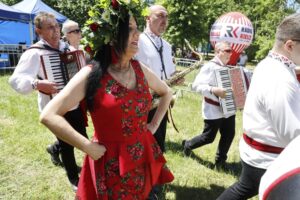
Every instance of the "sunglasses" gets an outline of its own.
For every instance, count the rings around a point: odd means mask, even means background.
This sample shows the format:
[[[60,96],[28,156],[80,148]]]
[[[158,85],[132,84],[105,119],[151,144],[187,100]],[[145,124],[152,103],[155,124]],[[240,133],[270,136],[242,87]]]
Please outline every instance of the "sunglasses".
[[[221,51],[228,53],[232,53],[232,50],[230,49],[226,49]]]
[[[76,29],[68,32],[69,33],[77,33],[75,34],[81,33],[81,30],[80,29]]]

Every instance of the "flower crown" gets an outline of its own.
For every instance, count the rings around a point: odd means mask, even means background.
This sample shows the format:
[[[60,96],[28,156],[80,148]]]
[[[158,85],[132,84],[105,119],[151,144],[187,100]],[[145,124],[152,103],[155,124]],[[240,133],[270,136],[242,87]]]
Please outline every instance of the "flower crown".
[[[97,2],[88,13],[90,17],[86,22],[82,30],[83,37],[82,42],[84,46],[85,51],[89,53],[93,58],[102,44],[103,45],[108,44],[114,41],[118,32],[118,27],[120,20],[124,20],[128,14],[134,16],[137,20],[139,25],[145,21],[142,17],[142,13],[146,14],[146,10],[143,11],[143,7],[145,6],[144,0],[142,3],[140,0],[98,0],[98,4]]]

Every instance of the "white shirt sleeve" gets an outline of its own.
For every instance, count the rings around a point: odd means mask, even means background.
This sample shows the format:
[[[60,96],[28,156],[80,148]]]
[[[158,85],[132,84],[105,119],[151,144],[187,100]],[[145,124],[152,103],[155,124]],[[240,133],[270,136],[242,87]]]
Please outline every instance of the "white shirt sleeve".
[[[40,56],[37,52],[36,50],[32,49],[25,51],[22,55],[16,68],[14,71],[13,75],[9,78],[9,83],[13,89],[22,94],[27,94],[33,91],[34,90],[32,86],[33,81],[37,78],[37,75],[39,71],[40,65]]]
[[[208,64],[207,64],[203,66],[198,74],[195,79],[192,85],[192,89],[198,93],[202,94],[202,95],[211,99],[215,99],[217,97],[211,93],[211,89],[214,85],[210,83],[213,82],[214,82],[214,75],[213,70],[212,70],[210,65]]]

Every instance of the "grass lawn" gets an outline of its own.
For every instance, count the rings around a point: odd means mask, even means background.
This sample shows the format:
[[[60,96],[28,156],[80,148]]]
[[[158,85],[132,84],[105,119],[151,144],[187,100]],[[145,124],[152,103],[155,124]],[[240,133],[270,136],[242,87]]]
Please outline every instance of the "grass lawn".
[[[54,135],[42,125],[38,121],[39,114],[37,107],[37,98],[35,93],[26,96],[18,94],[10,88],[7,82],[10,74],[0,74],[0,145],[1,149],[0,154],[0,199],[10,200],[11,199],[25,200],[42,199],[49,200],[74,199],[74,193],[69,184],[63,168],[57,167],[51,163],[50,158],[45,149],[47,145],[53,143],[55,139]],[[240,161],[238,147],[238,143],[242,133],[242,120],[240,110],[237,114],[236,123],[236,135],[228,155],[229,171],[216,171],[213,166],[217,146],[219,139],[219,135],[216,139],[214,143],[195,150],[194,155],[190,158],[183,157],[181,150],[181,140],[190,138],[201,132],[203,127],[203,120],[201,116],[201,96],[190,91],[187,87],[182,86],[173,88],[179,91],[179,96],[172,110],[174,120],[179,132],[178,134],[169,123],[166,142],[167,146],[166,158],[169,166],[175,176],[175,180],[170,184],[165,186],[165,196],[161,199],[176,200],[214,200],[226,188],[236,181],[241,171]],[[186,77],[186,83],[191,83],[195,77],[198,71],[194,71]],[[81,164],[82,160],[84,154],[76,149],[77,164]],[[93,131],[90,124],[89,131],[90,137]],[[259,199],[255,197],[253,200]]]

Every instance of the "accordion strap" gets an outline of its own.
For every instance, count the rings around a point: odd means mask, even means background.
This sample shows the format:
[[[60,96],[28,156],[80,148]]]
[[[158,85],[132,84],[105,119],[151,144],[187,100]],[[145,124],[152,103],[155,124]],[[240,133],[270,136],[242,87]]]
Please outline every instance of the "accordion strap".
[[[66,45],[64,49],[64,51],[60,51],[59,49],[53,48],[46,44],[35,44],[28,48],[27,50],[32,49],[37,49],[44,50],[53,51],[58,53],[62,53],[68,51],[70,51],[69,46],[66,42]]]
[[[211,99],[210,99],[206,97],[204,97],[205,102],[211,104],[211,105],[220,106],[220,103]]]

